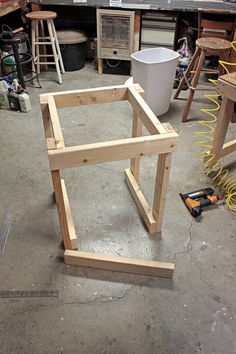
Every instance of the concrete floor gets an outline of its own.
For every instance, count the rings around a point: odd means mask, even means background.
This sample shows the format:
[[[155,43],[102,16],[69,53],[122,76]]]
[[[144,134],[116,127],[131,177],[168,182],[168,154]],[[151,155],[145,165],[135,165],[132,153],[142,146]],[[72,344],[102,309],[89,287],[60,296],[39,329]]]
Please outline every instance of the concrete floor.
[[[200,219],[193,219],[179,197],[179,192],[188,192],[208,186],[215,187],[204,173],[202,163],[196,156],[201,149],[194,144],[198,139],[194,133],[201,129],[196,120],[203,117],[198,108],[208,105],[203,97],[203,91],[197,92],[196,99],[191,109],[189,122],[182,124],[180,119],[184,101],[172,101],[169,112],[160,119],[164,122],[169,121],[180,135],[180,145],[173,159],[162,233],[150,236],[143,225],[133,201],[123,180],[123,169],[128,166],[128,160],[69,170],[64,174],[76,226],[83,250],[101,252],[108,254],[175,262],[176,267],[173,280],[68,266],[63,263],[63,253],[57,212],[52,199],[52,186],[47,156],[38,95],[44,92],[112,85],[124,83],[128,76],[106,74],[100,77],[89,62],[81,71],[64,74],[63,86],[54,81],[55,73],[44,74],[41,80],[43,89],[29,88],[32,112],[26,114],[10,111],[0,111],[1,150],[0,185],[0,224],[4,222],[7,212],[13,219],[4,253],[0,258],[0,289],[15,289],[38,290],[53,289],[59,291],[59,298],[0,299],[0,354],[60,353],[73,354],[190,354],[194,353],[215,354],[236,354],[236,306],[235,299],[236,267],[235,216],[222,204],[205,211]],[[101,141],[129,136],[131,129],[131,110],[127,102],[61,110],[60,117],[67,144]],[[148,199],[151,200],[155,171],[155,158],[144,158],[141,171],[142,185]],[[235,158],[234,154],[224,159],[235,176],[236,171]],[[236,134],[236,126],[232,126],[230,132],[232,136]]]

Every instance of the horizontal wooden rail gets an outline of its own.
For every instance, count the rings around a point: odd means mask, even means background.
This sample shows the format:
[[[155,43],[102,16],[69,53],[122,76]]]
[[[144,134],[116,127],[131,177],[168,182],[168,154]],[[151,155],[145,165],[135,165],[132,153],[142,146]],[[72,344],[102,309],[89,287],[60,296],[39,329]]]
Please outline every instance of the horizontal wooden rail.
[[[123,85],[118,86],[110,86],[106,87],[80,90],[76,90],[57,92],[52,93],[48,94],[40,94],[40,104],[48,103],[48,97],[53,96],[55,100],[56,106],[58,108],[70,107],[74,106],[85,105],[98,104],[114,102],[122,101],[128,99],[127,91],[127,87]]]
[[[153,155],[171,152],[176,150],[179,138],[177,133],[169,133],[161,135],[149,136],[132,138],[100,143],[89,144],[48,151],[49,159],[51,170],[54,170],[70,168],[86,165],[101,163],[112,161],[122,160],[144,156]]]

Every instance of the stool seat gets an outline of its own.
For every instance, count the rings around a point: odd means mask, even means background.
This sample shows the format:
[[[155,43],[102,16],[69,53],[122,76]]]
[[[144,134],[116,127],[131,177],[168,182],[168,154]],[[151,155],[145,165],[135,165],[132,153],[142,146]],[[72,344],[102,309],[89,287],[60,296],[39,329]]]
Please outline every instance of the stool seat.
[[[57,13],[56,13],[52,11],[32,11],[34,12],[27,13],[26,16],[28,19],[35,20],[46,20],[53,19],[57,17]]]
[[[227,40],[219,38],[209,37],[208,37],[197,38],[196,43],[197,47],[199,47],[207,51],[212,51],[216,52],[217,51],[221,51],[230,50],[231,48],[231,42]]]

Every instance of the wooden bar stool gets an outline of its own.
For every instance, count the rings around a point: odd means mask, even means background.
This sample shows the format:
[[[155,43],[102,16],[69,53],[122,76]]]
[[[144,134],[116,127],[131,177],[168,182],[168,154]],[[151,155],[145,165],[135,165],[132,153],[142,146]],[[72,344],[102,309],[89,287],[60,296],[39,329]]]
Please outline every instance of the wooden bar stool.
[[[232,116],[232,112],[234,109],[234,104],[236,101],[236,72],[235,72],[219,77],[218,84],[218,88],[220,93],[222,94],[223,98],[217,121],[216,129],[215,129],[213,141],[212,148],[210,152],[210,157],[212,157],[212,163],[214,159],[216,162],[219,158],[224,156],[235,151],[236,151],[236,139],[234,139],[226,143],[225,144],[225,139],[230,121]],[[208,160],[208,155],[205,159]]]
[[[231,42],[227,40],[219,38],[206,37],[196,39],[196,50],[183,77],[182,78],[174,96],[174,99],[177,99],[187,79],[189,87],[189,94],[183,113],[182,118],[182,122],[188,121],[187,119],[193,98],[199,79],[200,75],[206,56],[218,56],[220,60],[228,61],[230,53],[231,47]],[[219,75],[223,75],[223,69],[220,65],[219,71]],[[207,70],[205,71],[215,72],[212,70]]]
[[[40,65],[48,65],[55,64],[58,77],[58,81],[61,85],[62,81],[61,72],[65,74],[65,71],[60,49],[55,28],[53,19],[57,17],[57,13],[50,11],[35,11],[27,14],[26,13],[26,17],[31,20],[31,27],[32,53],[35,63],[37,67],[37,73],[40,74]],[[52,50],[53,54],[40,54],[40,45],[51,45]],[[43,21],[46,21],[49,37],[44,37],[44,30]],[[49,57],[53,57],[55,61],[51,62],[39,61],[42,57],[46,58]],[[42,36],[38,35],[41,31]]]

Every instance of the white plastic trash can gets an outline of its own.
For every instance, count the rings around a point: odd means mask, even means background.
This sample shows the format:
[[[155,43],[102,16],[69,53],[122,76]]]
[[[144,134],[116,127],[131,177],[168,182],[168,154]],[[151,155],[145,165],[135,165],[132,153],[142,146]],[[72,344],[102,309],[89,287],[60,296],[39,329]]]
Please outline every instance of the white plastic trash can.
[[[139,83],[145,91],[145,100],[155,114],[159,116],[167,112],[169,108],[174,81],[176,72],[176,68],[179,56],[179,53],[169,49],[161,47],[157,48],[152,48],[143,50],[136,52],[131,55],[132,60],[133,80],[134,83]]]

